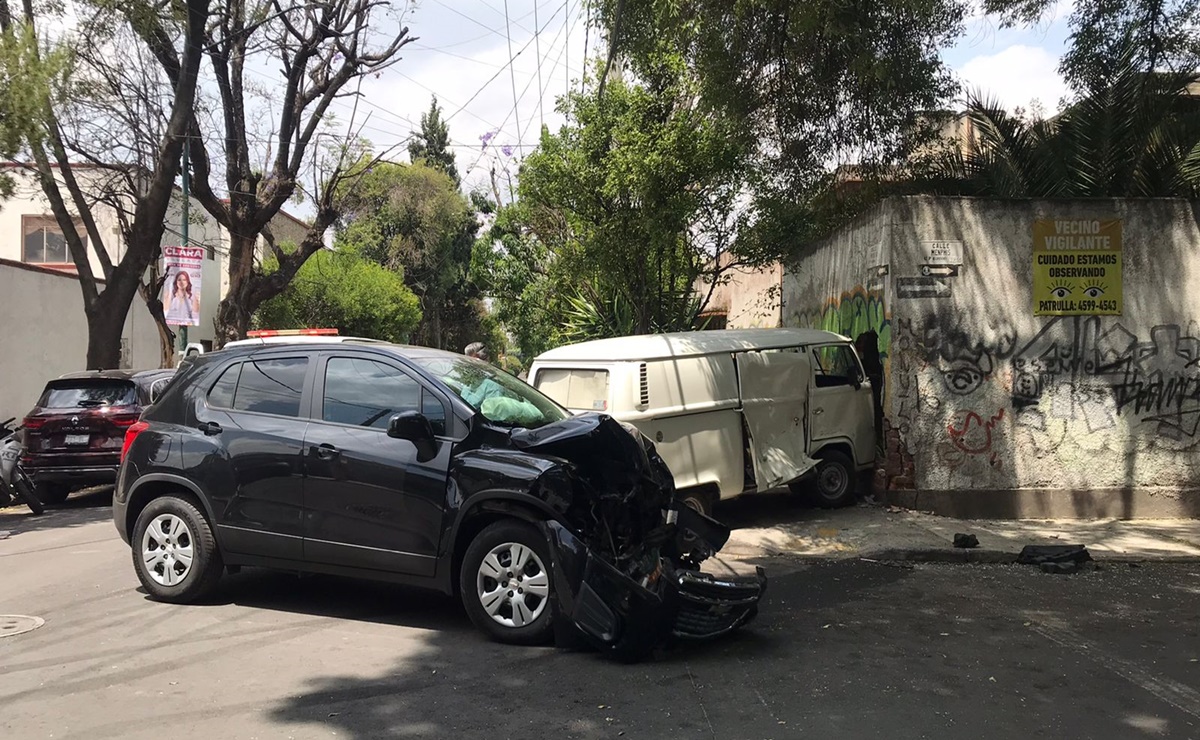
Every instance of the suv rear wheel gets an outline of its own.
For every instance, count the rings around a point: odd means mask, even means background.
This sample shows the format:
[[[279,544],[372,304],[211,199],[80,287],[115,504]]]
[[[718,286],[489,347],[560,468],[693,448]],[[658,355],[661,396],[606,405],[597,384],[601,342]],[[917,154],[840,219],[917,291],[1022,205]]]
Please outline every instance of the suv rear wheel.
[[[465,608],[474,625],[492,639],[504,643],[529,645],[545,643],[552,631],[550,598],[552,586],[548,566],[550,562],[549,549],[544,537],[527,523],[511,520],[494,523],[482,530],[469,545],[462,563],[460,575],[460,593]]]
[[[154,599],[172,603],[188,603],[196,601],[212,590],[222,574],[223,564],[210,526],[205,517],[192,502],[179,496],[169,495],[152,500],[137,518],[132,539],[133,560],[139,579],[146,590]]]

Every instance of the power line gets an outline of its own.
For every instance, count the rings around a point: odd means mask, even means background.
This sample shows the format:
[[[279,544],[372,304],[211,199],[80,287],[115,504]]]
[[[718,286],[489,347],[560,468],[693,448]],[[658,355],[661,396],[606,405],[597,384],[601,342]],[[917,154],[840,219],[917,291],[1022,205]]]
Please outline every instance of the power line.
[[[466,103],[445,119],[447,123],[480,95],[503,71],[503,66],[477,90]],[[534,39],[530,39],[516,54],[511,56],[505,67],[510,67],[521,54],[532,44]],[[548,22],[537,31],[540,33],[559,15],[557,9]]]
[[[511,40],[511,34],[509,26],[508,1],[504,0],[504,11],[506,27],[506,35],[508,46],[508,52],[511,60],[513,58]],[[514,113],[517,107],[517,102],[515,82],[515,66],[510,62],[509,67],[513,98],[514,98]],[[537,42],[540,32],[535,31],[534,36],[534,41]],[[517,114],[517,130],[520,131],[519,118]],[[539,65],[539,76],[540,74],[540,63]]]
[[[525,94],[534,80],[535,78],[531,77],[525,88],[522,92],[520,97],[504,120],[498,130],[503,129],[507,124],[510,117],[512,117],[519,103],[519,99],[523,99]],[[464,172],[469,173],[475,169],[486,154],[486,145],[484,151],[479,156],[473,164]],[[527,145],[522,144],[524,137],[519,127],[519,122],[518,124],[517,135],[518,142],[515,146],[523,148]],[[560,37],[567,28],[565,22],[563,28],[559,31],[551,45],[552,49]],[[586,5],[586,0],[580,0],[580,3]],[[568,16],[571,14],[568,10]],[[576,7],[580,7],[578,4]]]
[[[540,34],[535,34],[535,55],[538,59],[537,71],[538,89],[543,90],[543,94],[538,101],[538,113],[540,122],[544,125],[543,103],[544,97],[544,89],[542,85],[541,69],[544,61],[540,52]],[[537,16],[537,4],[535,0],[534,9],[535,29],[538,25]],[[568,19],[564,16],[564,24],[566,24]],[[507,8],[507,0],[505,1]],[[520,128],[518,123],[518,131]]]

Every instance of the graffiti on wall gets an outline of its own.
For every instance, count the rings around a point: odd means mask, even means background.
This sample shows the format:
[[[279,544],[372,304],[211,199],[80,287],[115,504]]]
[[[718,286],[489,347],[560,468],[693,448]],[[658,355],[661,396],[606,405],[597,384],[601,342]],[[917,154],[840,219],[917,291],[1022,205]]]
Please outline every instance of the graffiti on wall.
[[[881,291],[871,291],[860,285],[826,301],[818,316],[808,318],[799,325],[807,325],[853,338],[873,330],[878,336],[878,346],[881,362],[887,363],[892,339],[890,317],[886,309]]]
[[[1064,317],[1050,322],[1014,356],[1012,402],[1014,409],[1033,412],[1025,416],[1025,423],[1041,427],[1046,417],[1081,420],[1091,433],[1114,428],[1122,418],[1145,431],[1172,442],[1194,441],[1200,431],[1200,337],[1194,324],[1186,329],[1174,323],[1152,327],[1149,338],[1143,341],[1117,321],[1104,326],[1098,317]]]

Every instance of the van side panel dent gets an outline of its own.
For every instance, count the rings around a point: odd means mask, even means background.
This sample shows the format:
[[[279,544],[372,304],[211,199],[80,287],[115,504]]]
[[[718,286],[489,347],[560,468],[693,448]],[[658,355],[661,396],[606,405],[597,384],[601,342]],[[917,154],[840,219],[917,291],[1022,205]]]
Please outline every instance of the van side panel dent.
[[[811,367],[807,353],[789,352],[746,352],[736,355],[741,390],[743,411],[750,437],[750,445],[758,491],[764,491],[776,488],[798,478],[818,463],[807,455],[806,409],[808,398],[808,379],[811,375]]]

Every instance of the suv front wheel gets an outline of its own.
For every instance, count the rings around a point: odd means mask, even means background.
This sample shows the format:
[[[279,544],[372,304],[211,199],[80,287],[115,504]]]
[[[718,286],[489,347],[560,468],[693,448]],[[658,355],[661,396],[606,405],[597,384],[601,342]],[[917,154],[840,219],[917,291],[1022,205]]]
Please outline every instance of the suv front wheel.
[[[474,625],[494,640],[505,643],[530,645],[544,643],[550,638],[552,627],[550,597],[552,586],[548,568],[550,561],[547,541],[538,531],[526,523],[511,520],[494,523],[482,530],[469,545],[462,563],[460,575],[460,593],[465,608]]]
[[[138,516],[131,541],[135,569],[144,588],[156,600],[173,603],[191,603],[201,598],[214,588],[222,573],[223,565],[209,522],[192,502],[179,496],[168,495],[152,500]]]

